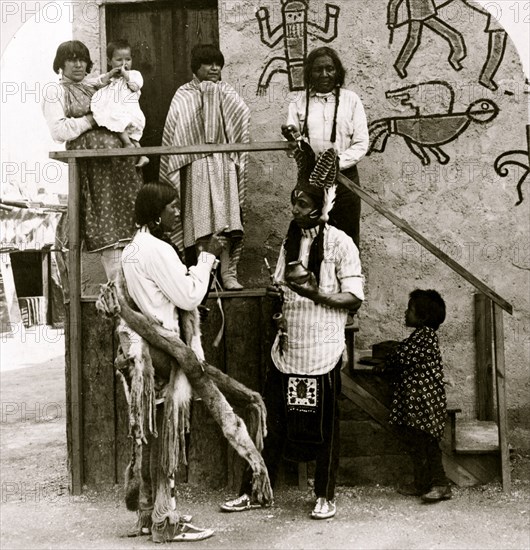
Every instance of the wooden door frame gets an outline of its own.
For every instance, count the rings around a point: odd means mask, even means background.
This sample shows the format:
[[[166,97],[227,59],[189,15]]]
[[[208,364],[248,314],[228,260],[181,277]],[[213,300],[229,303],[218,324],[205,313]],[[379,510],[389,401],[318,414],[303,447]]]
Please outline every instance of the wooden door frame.
[[[100,61],[101,73],[106,72],[107,62],[106,50],[107,46],[106,17],[106,5],[126,5],[131,4],[131,5],[143,3],[151,3],[160,2],[166,0],[97,0],[99,7],[99,35]]]

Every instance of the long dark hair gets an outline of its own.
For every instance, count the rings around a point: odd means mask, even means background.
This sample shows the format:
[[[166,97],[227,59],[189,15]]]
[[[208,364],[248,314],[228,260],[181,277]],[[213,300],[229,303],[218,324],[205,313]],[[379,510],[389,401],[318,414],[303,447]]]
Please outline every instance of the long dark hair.
[[[324,224],[317,224],[318,233],[311,245],[308,262],[308,270],[314,273],[317,283],[320,283],[320,274],[321,266],[324,256]],[[299,256],[302,231],[294,219],[290,224],[288,230],[287,237],[284,244],[286,259],[286,265],[291,262],[298,260]]]
[[[336,51],[328,46],[313,49],[308,55],[304,64],[304,78],[306,97],[306,104],[304,125],[302,129],[302,135],[309,138],[308,124],[309,100],[311,88],[311,76],[314,63],[319,57],[328,56],[332,59],[336,73],[336,79],[334,92],[335,96],[335,106],[332,130],[330,138],[330,143],[335,143],[336,139],[336,122],[340,97],[340,90],[344,83],[346,71]]]
[[[324,56],[328,56],[331,58],[336,70],[336,85],[340,87],[343,86],[346,72],[344,67],[337,53],[334,49],[327,46],[323,46],[312,50],[307,56],[304,66],[304,82],[306,87],[311,87],[311,76],[314,64],[317,58]]]
[[[165,207],[177,198],[177,193],[175,189],[168,184],[159,182],[148,183],[141,187],[137,195],[135,203],[135,221],[138,227],[147,226],[152,234],[158,238],[162,238],[164,234],[163,229],[160,225],[160,217]]]
[[[59,69],[64,69],[65,61],[79,59],[87,63],[86,71],[88,75],[91,72],[93,65],[88,48],[81,41],[75,40],[62,42],[58,47],[53,64],[53,69],[55,73],[59,74]]]

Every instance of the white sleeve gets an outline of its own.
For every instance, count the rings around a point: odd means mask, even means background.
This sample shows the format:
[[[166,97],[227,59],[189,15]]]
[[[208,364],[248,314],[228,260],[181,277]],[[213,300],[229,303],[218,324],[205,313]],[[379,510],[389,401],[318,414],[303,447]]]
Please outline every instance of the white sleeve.
[[[208,289],[211,269],[215,259],[214,255],[204,252],[200,253],[197,264],[188,270],[168,244],[164,247],[157,247],[147,265],[148,274],[155,283],[170,301],[178,308],[189,311],[195,308],[200,304]]]
[[[64,99],[62,89],[59,85],[57,94],[50,98],[45,97],[42,106],[43,113],[52,137],[56,142],[61,143],[75,139],[92,128],[92,125],[86,116],[75,118],[66,116],[63,103]]]
[[[276,282],[281,284],[286,282],[284,280],[285,278],[285,272],[286,258],[284,242],[281,247],[274,274],[274,278]]]
[[[129,83],[135,84],[140,90],[143,87],[144,81],[142,76],[140,72],[135,70],[131,70],[130,72],[129,70]]]
[[[369,144],[369,135],[366,114],[359,96],[354,96],[352,108],[353,113],[352,117],[353,125],[353,131],[351,139],[350,146],[339,155],[339,166],[340,170],[344,170],[353,166],[359,162],[367,153]]]
[[[340,251],[338,256],[337,275],[340,282],[341,292],[350,292],[360,300],[364,300],[364,278],[362,274],[359,252],[352,239],[344,234],[344,239],[337,243]]]
[[[288,108],[287,125],[293,125],[301,133],[301,123],[298,112],[297,102],[293,100],[290,103]]]

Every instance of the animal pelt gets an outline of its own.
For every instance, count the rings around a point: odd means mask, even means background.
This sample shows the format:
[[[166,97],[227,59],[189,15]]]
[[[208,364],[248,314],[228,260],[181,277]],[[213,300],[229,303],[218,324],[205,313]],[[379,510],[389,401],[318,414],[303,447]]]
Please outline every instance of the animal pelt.
[[[123,275],[121,272],[115,281],[103,286],[97,305],[99,310],[111,316],[119,315],[133,331],[141,335],[151,346],[150,350],[153,359],[158,369],[160,356],[166,353],[177,362],[171,369],[180,367],[186,375],[196,395],[200,397],[222,430],[224,435],[237,452],[248,462],[253,472],[253,498],[264,505],[272,502],[272,491],[266,467],[262,457],[251,438],[244,422],[236,415],[221,391],[225,392],[229,398],[254,410],[254,435],[257,439],[257,447],[261,450],[263,443],[262,439],[266,434],[266,410],[261,396],[201,360],[196,353],[171,331],[153,323],[132,308],[132,302],[126,291]],[[161,365],[168,362],[166,358],[160,361]]]
[[[132,454],[131,459],[125,471],[125,500],[126,506],[129,511],[139,511],[140,474],[141,460],[141,451],[142,447],[135,442],[137,441],[132,441],[131,450],[132,448]]]

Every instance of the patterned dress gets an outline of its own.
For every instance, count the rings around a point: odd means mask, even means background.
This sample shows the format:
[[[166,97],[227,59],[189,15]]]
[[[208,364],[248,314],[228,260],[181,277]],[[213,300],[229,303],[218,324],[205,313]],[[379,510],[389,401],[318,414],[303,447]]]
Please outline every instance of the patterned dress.
[[[401,342],[397,348],[386,360],[387,369],[399,369],[391,409],[390,424],[403,425],[426,432],[437,439],[442,439],[446,418],[446,397],[444,385],[443,366],[436,331],[428,327],[423,327],[415,330],[408,338]]]
[[[137,193],[143,183],[141,173],[136,169],[134,156],[121,158],[91,159],[79,159],[77,163],[79,180],[81,188],[81,236],[88,252],[94,252],[130,240],[134,231],[134,204]],[[60,85],[64,94],[64,115],[67,119],[82,117],[90,113],[90,104],[95,88],[82,82],[78,83],[63,80]],[[86,131],[77,137],[66,142],[66,150],[122,148],[122,144],[118,136],[103,128],[97,128]]]

